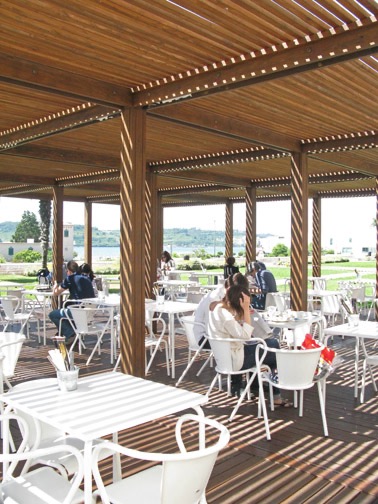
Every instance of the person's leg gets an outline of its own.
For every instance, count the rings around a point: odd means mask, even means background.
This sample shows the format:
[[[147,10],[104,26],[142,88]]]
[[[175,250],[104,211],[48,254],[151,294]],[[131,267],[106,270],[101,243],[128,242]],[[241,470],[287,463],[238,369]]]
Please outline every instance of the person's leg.
[[[56,309],[49,313],[49,317],[50,319],[56,326],[59,329],[60,322],[63,317],[65,318],[66,316],[66,312],[62,309]],[[65,319],[66,320],[62,320],[61,325],[61,335],[65,337],[66,339],[67,340],[73,336],[75,334],[71,325],[69,321]],[[70,316],[70,312],[68,309],[68,316]]]

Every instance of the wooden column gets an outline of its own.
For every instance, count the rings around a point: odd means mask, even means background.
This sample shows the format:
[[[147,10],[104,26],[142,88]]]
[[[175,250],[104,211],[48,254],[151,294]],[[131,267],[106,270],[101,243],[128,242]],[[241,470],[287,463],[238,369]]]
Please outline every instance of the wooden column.
[[[225,258],[229,257],[233,255],[233,204],[231,201],[227,201],[225,209]]]
[[[312,240],[312,274],[315,278],[321,276],[321,196],[317,196],[313,198],[313,217]]]
[[[53,251],[53,272],[54,282],[61,283],[63,279],[63,261],[64,263],[63,254],[63,197],[64,191],[63,187],[53,186]],[[58,306],[58,300],[54,296],[52,299],[52,306],[55,310]]]
[[[121,294],[120,313],[121,323],[120,328],[121,368],[123,372],[137,376],[143,377],[145,373],[145,347],[144,343],[145,325],[145,164],[146,112],[142,109],[124,109],[121,116],[121,145],[120,196],[121,229],[120,238],[120,286]]]
[[[145,296],[150,299],[152,295],[152,284],[156,281],[157,271],[157,261],[160,257],[162,251],[157,249],[157,236],[159,232],[157,226],[158,216],[157,201],[158,201],[156,185],[156,175],[147,169],[146,172],[146,183],[145,200],[146,208],[145,231],[145,256],[146,277],[145,286]]]
[[[308,276],[307,272],[308,254],[308,179],[307,156],[301,153],[293,153],[291,161],[291,309],[296,310],[307,310],[307,286]]]
[[[156,195],[155,207],[156,237],[155,242],[156,246],[157,258],[160,265],[160,260],[163,249],[164,243],[164,209],[162,203],[162,197],[158,192]]]
[[[246,188],[246,199],[245,197],[246,205],[246,266],[252,261],[256,260],[256,249],[257,243],[256,234],[257,230],[256,207],[256,185],[252,185]]]
[[[378,298],[378,177],[376,177],[376,285],[375,298]],[[375,320],[378,321],[378,307],[376,302],[375,305]]]
[[[86,201],[84,207],[84,254],[85,260],[88,264],[92,266],[92,204],[90,201]]]

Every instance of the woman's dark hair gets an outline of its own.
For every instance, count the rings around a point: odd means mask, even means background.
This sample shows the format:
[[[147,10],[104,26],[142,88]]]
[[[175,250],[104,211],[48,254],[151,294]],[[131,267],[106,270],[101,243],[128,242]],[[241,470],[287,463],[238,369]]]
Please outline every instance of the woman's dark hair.
[[[91,281],[95,278],[94,272],[93,271],[90,265],[86,263],[83,263],[79,268],[79,273],[85,275],[89,277]]]
[[[234,285],[238,285],[248,290],[249,288],[249,282],[248,280],[242,273],[238,272],[231,276],[227,279],[228,283],[228,287]]]
[[[242,298],[243,293],[250,297],[249,289],[245,287],[240,285],[236,285],[234,284],[226,291],[226,295],[223,299],[223,303],[229,306],[233,312],[235,312],[238,318],[242,318],[244,314],[243,308],[240,303]]]
[[[232,256],[228,257],[226,260],[226,264],[229,266],[233,266],[235,263],[235,258]]]
[[[167,251],[163,251],[162,256],[161,256],[165,263],[166,261],[166,263],[171,260],[172,260],[172,258],[169,252]]]

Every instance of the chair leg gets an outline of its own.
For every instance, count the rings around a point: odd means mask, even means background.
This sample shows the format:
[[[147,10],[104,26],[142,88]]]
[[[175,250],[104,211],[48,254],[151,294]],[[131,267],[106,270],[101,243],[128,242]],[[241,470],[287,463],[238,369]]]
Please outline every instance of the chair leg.
[[[196,376],[199,377],[203,370],[211,360],[212,359],[212,355],[211,353],[205,362],[197,373]]]
[[[366,358],[363,363],[363,369],[361,383],[360,403],[364,403],[365,382],[366,378],[366,366],[367,368]]]
[[[176,384],[176,386],[178,386],[184,378],[190,368],[194,362],[197,356],[200,352],[200,350],[197,350],[194,355],[189,361],[188,359],[188,364]],[[188,355],[190,355],[190,350],[189,353]],[[202,367],[201,370],[202,372]],[[198,374],[197,375],[198,377]]]
[[[213,380],[210,385],[210,386],[206,395],[207,399],[208,401],[209,399],[209,397],[212,390],[217,380],[220,376],[219,372],[218,374],[217,372]]]
[[[318,391],[320,406],[322,419],[323,425],[324,436],[328,437],[328,429],[325,411],[325,405],[322,391],[322,387],[321,380],[317,382]]]

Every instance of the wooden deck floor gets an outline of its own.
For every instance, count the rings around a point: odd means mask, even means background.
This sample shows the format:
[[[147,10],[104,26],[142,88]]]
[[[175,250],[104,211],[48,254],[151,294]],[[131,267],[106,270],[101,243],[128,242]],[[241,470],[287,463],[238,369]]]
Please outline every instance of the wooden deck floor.
[[[327,401],[326,410],[330,437],[324,438],[317,396],[315,388],[305,392],[304,418],[299,418],[296,410],[281,408],[268,413],[272,437],[271,441],[266,441],[263,421],[256,418],[257,410],[256,400],[244,403],[232,423],[228,423],[228,417],[235,402],[235,398],[227,398],[225,392],[213,391],[210,401],[204,409],[206,415],[216,419],[228,426],[231,432],[231,443],[219,456],[207,489],[207,503],[227,504],[282,503],[314,504],[327,503],[378,503],[378,399],[369,380],[366,392],[366,402],[362,405],[353,397],[354,369],[354,340],[336,338],[331,344],[345,361],[327,381]],[[175,417],[168,417],[152,423],[122,432],[120,442],[130,446],[153,450],[169,450],[172,442],[172,428],[175,422]],[[32,336],[23,347],[13,384],[26,380],[54,376],[54,372],[46,357],[48,349],[52,347],[51,342],[46,348],[37,344],[36,337]],[[198,377],[194,376],[200,367],[197,363],[180,386],[204,395],[214,373],[210,367]],[[88,367],[84,364],[88,355],[76,356],[81,376],[87,373],[91,374],[111,369],[108,344],[100,357],[96,356]],[[147,378],[174,386],[174,381],[167,376],[162,352]],[[177,377],[186,363],[185,342],[180,335],[177,340]],[[104,474],[110,473],[110,466],[103,465]]]

